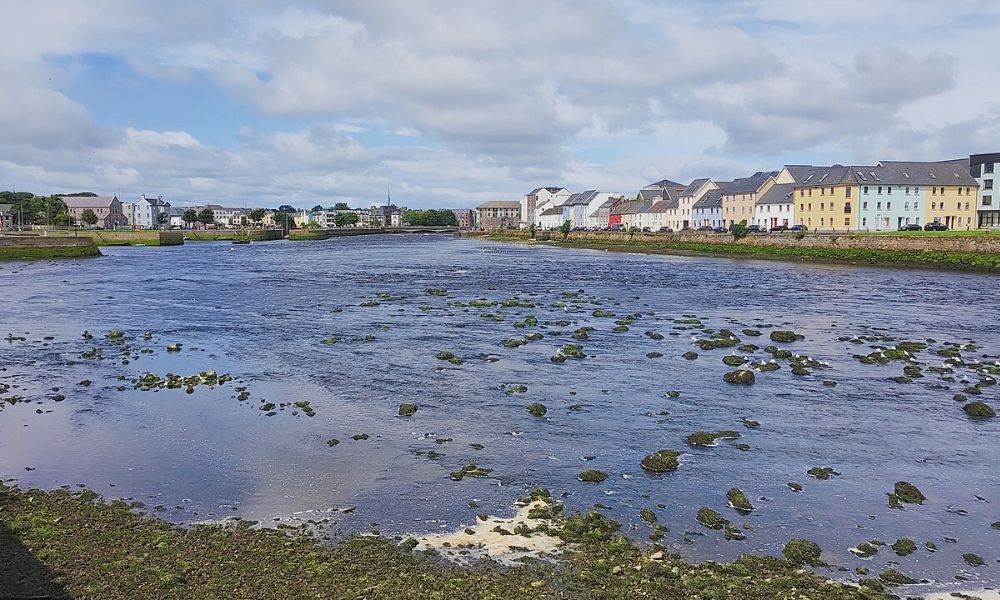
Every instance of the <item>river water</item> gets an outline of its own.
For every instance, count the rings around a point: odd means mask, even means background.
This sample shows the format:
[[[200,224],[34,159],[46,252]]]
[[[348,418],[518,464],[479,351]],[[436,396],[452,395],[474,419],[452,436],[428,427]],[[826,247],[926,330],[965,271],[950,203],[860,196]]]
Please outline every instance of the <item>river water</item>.
[[[730,559],[744,552],[777,553],[791,537],[814,539],[834,568],[895,568],[947,590],[1000,584],[1000,496],[1000,419],[972,420],[951,397],[982,378],[972,366],[896,384],[905,362],[866,365],[851,357],[881,342],[853,343],[845,338],[863,334],[932,342],[913,364],[941,366],[941,344],[975,342],[962,359],[990,364],[1000,355],[1000,278],[973,274],[523,247],[430,236],[377,236],[304,243],[202,244],[157,248],[108,248],[103,259],[0,264],[0,337],[0,386],[0,397],[19,396],[20,402],[0,404],[0,478],[28,487],[88,486],[109,498],[135,499],[162,518],[185,524],[237,516],[269,523],[327,519],[331,535],[378,529],[383,535],[450,531],[474,522],[476,513],[510,514],[515,499],[534,486],[548,487],[574,511],[600,504],[639,542],[651,533],[637,512],[650,507],[669,530],[662,543],[693,559]],[[730,328],[744,342],[767,347],[772,329],[792,329],[806,339],[779,346],[830,364],[799,377],[783,361],[778,372],[760,373],[751,387],[724,383],[722,357],[737,349],[697,350],[691,341],[711,336],[674,320],[695,314],[709,329]],[[226,385],[144,391],[132,385],[144,373],[190,375],[209,370],[234,376]],[[703,505],[748,528],[745,541],[729,541],[694,521]],[[664,447],[683,451],[680,469],[668,475],[647,474],[638,464],[644,455]],[[916,540],[919,550],[903,559],[886,546],[866,561],[848,549],[871,538],[891,543],[902,536]],[[924,504],[889,509],[887,495],[899,480],[911,481],[928,497]],[[738,430],[742,438],[705,448],[688,446],[686,436],[698,431]],[[743,517],[726,506],[726,490],[743,489],[758,510]],[[556,364],[549,357],[569,342],[581,344],[588,358]],[[487,478],[452,481],[448,474],[470,463],[493,470]],[[451,303],[514,298],[533,307],[463,307]],[[602,469],[610,477],[599,485],[576,480],[586,468]],[[983,385],[979,399],[1000,409],[1000,386]],[[813,466],[832,466],[840,475],[821,482],[805,474]],[[545,337],[514,349],[500,343],[534,332]],[[616,318],[642,313],[626,332],[612,333]],[[963,563],[963,553],[980,554],[987,566],[973,568]],[[397,416],[404,401],[420,405],[415,416]],[[586,341],[573,340],[572,332],[582,326],[594,327]],[[441,350],[463,358],[459,366],[435,358]],[[533,401],[549,410],[541,419],[525,409]],[[114,328],[126,333],[125,344],[103,337]],[[309,400],[315,417],[288,405]],[[759,362],[772,359],[763,349],[745,355]],[[250,399],[238,400],[237,386],[246,387]],[[514,326],[531,315],[538,326]],[[695,361],[680,356],[691,349],[701,354]],[[594,310],[612,311],[616,317],[594,317]],[[745,428],[742,418],[758,421],[760,428]],[[758,328],[764,336],[748,337],[745,328]],[[102,358],[81,357],[98,347]]]

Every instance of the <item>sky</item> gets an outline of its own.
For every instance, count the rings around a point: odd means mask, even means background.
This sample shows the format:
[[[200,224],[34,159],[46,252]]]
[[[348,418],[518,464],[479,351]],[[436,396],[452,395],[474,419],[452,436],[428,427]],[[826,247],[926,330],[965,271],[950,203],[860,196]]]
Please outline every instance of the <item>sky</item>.
[[[141,194],[163,197],[175,205],[217,203],[234,206],[366,206],[391,200],[411,208],[471,207],[491,199],[518,199],[535,187],[552,186],[633,194],[645,184],[665,178],[685,183],[699,176],[725,180],[791,164],[866,164],[886,160],[946,160],[1000,149],[1000,3],[957,0],[717,1],[589,0],[304,0],[296,2],[264,0],[0,0],[0,188],[44,194],[88,191],[134,200]]]

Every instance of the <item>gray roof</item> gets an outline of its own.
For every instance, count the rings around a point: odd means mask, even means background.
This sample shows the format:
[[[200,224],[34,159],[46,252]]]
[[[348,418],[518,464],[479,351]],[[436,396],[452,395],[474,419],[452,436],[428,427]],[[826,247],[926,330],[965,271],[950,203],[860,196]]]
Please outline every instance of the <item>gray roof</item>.
[[[494,200],[492,201],[487,201],[476,208],[481,209],[488,209],[492,208],[503,209],[520,209],[520,201],[510,201]]]
[[[794,189],[797,185],[791,182],[787,184],[778,184],[774,185],[758,199],[757,204],[782,204],[794,202]]]
[[[654,203],[651,199],[647,201],[639,202],[633,202],[626,206],[621,212],[621,214],[635,214],[649,212]]]
[[[563,206],[571,206],[588,205],[599,194],[595,189],[573,194],[567,199]]]
[[[809,172],[803,171],[800,174],[801,178],[796,177],[797,187],[818,187],[834,185],[846,183],[856,183],[860,180],[856,177],[856,173],[862,172],[867,173],[872,171],[876,167],[872,166],[845,166],[836,164],[831,166],[813,167]]]
[[[969,159],[957,159],[947,161],[929,162],[880,161],[870,173],[859,169],[860,174],[856,173],[860,184],[923,185],[948,185],[977,186],[978,182],[969,174]]]
[[[173,217],[182,217],[186,209],[182,207],[175,207],[171,206],[168,210],[168,216]]]
[[[531,191],[528,195],[534,195],[543,190],[543,189],[553,194],[566,189],[561,187],[539,187]]]
[[[678,205],[676,201],[665,200],[661,200],[653,203],[653,205],[649,208],[648,212],[655,213],[663,213],[672,208],[677,208]]]
[[[700,178],[694,180],[687,186],[684,189],[681,193],[681,195],[693,195],[706,183],[711,180],[708,178]]]
[[[695,203],[692,208],[696,210],[699,209],[705,209],[720,208],[722,205],[722,197],[725,187],[729,185],[729,182],[716,182],[720,187],[720,189],[711,190]]]
[[[558,207],[553,207],[545,210],[540,213],[540,216],[545,216],[562,215],[562,206]]]
[[[113,196],[58,196],[65,203],[68,208],[84,209],[89,208],[108,208],[117,198]]]
[[[164,201],[160,197],[141,196],[139,201],[145,200],[147,202],[152,206],[165,206],[169,204],[168,202]]]
[[[766,172],[760,171],[748,177],[734,179],[725,191],[725,194],[740,194],[756,192],[768,178],[776,176],[778,172],[772,171]]]
[[[687,187],[683,184],[681,184],[668,179],[664,179],[659,181],[652,183],[644,187],[643,189],[658,188],[676,188],[681,189]]]

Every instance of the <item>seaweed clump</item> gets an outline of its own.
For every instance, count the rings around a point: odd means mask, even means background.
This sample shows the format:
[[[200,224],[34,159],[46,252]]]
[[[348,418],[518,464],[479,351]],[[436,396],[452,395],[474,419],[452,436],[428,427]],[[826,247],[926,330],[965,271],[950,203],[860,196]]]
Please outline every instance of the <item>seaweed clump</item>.
[[[679,465],[678,457],[682,454],[678,451],[667,449],[663,449],[653,453],[649,454],[644,457],[640,463],[642,467],[648,471],[655,473],[662,473],[671,472],[677,469]]]
[[[786,559],[795,564],[804,564],[815,567],[824,566],[820,558],[822,552],[820,546],[811,540],[803,539],[792,539],[783,548],[782,553]]]

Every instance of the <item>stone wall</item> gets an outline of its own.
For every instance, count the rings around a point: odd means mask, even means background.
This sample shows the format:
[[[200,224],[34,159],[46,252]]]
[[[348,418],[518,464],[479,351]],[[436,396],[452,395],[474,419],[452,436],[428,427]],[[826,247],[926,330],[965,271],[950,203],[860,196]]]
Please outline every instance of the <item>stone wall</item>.
[[[70,238],[72,237],[34,236],[28,236],[24,235],[16,236],[12,236],[0,235],[0,247],[36,248],[55,247],[85,247],[93,245],[93,241],[88,237]]]
[[[633,242],[664,243],[721,243],[760,246],[778,246],[921,251],[946,251],[1000,254],[1000,235],[987,234],[973,235],[937,235],[915,236],[830,234],[824,233],[808,233],[801,239],[796,239],[795,233],[752,235],[735,242],[731,234],[685,233],[637,233],[631,238]],[[592,240],[612,243],[616,242],[627,243],[630,239],[629,234],[618,232],[582,231],[570,233],[568,240]],[[535,238],[541,240],[562,240],[561,232],[538,231]],[[503,237],[531,238],[530,233],[521,231],[501,233]]]

